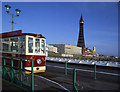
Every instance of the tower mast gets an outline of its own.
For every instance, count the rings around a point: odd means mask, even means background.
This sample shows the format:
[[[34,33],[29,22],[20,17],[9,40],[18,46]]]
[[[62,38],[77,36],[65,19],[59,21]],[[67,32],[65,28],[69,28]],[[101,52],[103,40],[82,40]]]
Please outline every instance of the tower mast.
[[[79,22],[79,33],[77,46],[80,47],[82,47],[82,53],[85,47],[84,34],[84,22],[82,16],[82,14]]]

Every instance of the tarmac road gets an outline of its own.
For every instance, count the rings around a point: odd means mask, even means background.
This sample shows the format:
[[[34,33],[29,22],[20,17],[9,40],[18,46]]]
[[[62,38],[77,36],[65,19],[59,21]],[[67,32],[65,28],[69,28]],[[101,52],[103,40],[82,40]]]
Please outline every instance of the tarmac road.
[[[112,73],[120,74],[120,66],[119,68],[115,67],[104,66],[100,66],[96,65],[96,67],[97,69],[95,70],[100,71]],[[67,62],[67,66],[71,68],[75,68],[74,67],[79,69],[92,70],[94,71],[94,65],[78,64],[68,63]],[[60,63],[52,61],[47,61],[47,65],[60,66],[61,66],[65,67],[65,63]]]
[[[119,83],[120,81],[120,76],[110,75],[98,73],[95,75],[97,75],[96,78],[98,79],[94,80],[94,72],[80,71],[77,70],[76,72],[77,80],[76,84],[79,91],[80,90],[100,90],[104,91],[109,90],[115,90],[119,91],[120,89]],[[59,83],[68,89],[72,91],[73,87],[73,70],[69,69],[68,69],[67,76],[65,76],[65,68],[64,70],[65,64],[63,63],[58,63],[47,61],[47,69],[45,73],[36,74],[42,76],[57,82]],[[101,67],[97,66],[97,71],[101,71],[113,73],[118,74],[120,70],[120,68],[115,68],[105,67]],[[94,71],[94,66],[81,65],[73,64],[68,64],[68,68],[74,68],[75,67],[77,69],[85,69],[89,70],[87,69]],[[57,68],[57,66],[61,67],[63,68]]]

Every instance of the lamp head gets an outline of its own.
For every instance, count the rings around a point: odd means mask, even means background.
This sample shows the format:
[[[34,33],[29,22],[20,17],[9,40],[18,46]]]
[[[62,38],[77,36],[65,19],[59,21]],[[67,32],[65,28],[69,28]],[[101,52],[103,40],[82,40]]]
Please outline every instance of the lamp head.
[[[5,5],[6,9],[6,11],[9,15],[9,13],[11,6],[7,5]]]
[[[22,10],[16,9],[15,12],[16,10],[16,15],[19,16],[21,11]]]

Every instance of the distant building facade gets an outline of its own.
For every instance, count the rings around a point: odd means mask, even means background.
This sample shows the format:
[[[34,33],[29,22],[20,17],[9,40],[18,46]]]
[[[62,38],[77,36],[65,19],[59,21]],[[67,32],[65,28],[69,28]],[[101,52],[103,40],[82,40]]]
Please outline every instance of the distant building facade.
[[[73,57],[73,55],[69,54],[61,54],[61,56],[66,57]]]
[[[57,49],[58,48],[53,46],[53,45],[47,45],[48,51],[48,52],[57,53],[58,53]]]
[[[49,44],[52,45],[55,47],[57,47],[58,53],[59,53],[64,56],[65,55],[74,55],[74,54],[78,55],[82,55],[82,48],[80,47],[74,46],[67,44]]]
[[[48,47],[46,45],[46,57],[48,57]]]
[[[93,47],[93,50],[86,48],[84,48],[83,52],[83,56],[95,56],[95,57],[99,55],[96,53],[95,47]]]

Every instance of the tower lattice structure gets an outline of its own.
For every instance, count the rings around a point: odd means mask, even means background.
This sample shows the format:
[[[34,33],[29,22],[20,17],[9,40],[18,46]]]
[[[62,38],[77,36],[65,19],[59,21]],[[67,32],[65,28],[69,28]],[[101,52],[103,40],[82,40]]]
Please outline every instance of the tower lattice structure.
[[[82,16],[81,17],[79,23],[79,33],[77,46],[80,47],[82,47],[82,53],[85,47],[84,34],[84,22]]]

